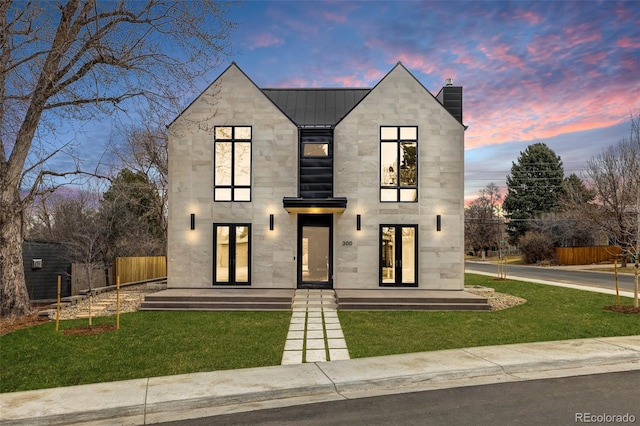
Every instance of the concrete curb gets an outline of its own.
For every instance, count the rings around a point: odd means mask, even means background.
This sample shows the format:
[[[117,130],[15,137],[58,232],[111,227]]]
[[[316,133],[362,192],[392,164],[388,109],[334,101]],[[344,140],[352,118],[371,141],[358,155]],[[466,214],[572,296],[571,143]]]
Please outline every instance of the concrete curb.
[[[299,364],[190,374],[12,393],[0,394],[0,425],[47,425],[79,423],[106,424],[141,424],[189,418],[242,410],[241,405],[253,410],[265,403],[281,406],[362,396],[410,391],[471,385],[475,379],[489,383],[548,377],[549,373],[575,372],[585,368],[583,374],[591,374],[595,371],[586,367],[601,366],[606,371],[615,370],[617,365],[626,370],[640,370],[640,335],[480,347],[306,364]]]

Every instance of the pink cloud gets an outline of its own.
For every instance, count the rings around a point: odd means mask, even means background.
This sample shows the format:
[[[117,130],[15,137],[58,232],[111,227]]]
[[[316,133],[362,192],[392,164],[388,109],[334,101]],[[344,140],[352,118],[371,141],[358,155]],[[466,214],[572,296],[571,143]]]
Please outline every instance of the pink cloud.
[[[415,53],[403,52],[396,55],[394,62],[400,61],[405,66],[410,69],[414,70],[418,70],[426,74],[430,74],[434,72],[438,69],[438,65],[435,60],[430,61],[423,55]]]
[[[353,75],[338,76],[331,78],[332,83],[337,83],[345,87],[365,87],[368,85],[364,81],[355,75],[351,74]]]
[[[516,68],[523,71],[529,70],[528,68],[522,59],[510,52],[511,46],[504,44],[496,44],[488,47],[482,46],[479,48],[490,61],[494,61],[500,65],[496,66],[489,65],[496,71],[502,71],[508,68]]]
[[[564,32],[566,37],[565,42],[565,48],[569,49],[574,47],[580,44],[597,42],[602,40],[602,36],[600,32],[595,30],[588,24],[582,24],[577,26],[571,27],[567,27]]]
[[[562,80],[557,81],[544,78],[537,80],[527,80],[501,85],[485,85],[468,88],[479,93],[491,93],[490,102],[472,95],[465,96],[465,123],[470,125],[465,135],[467,148],[518,141],[533,141],[537,139],[554,137],[562,134],[611,126],[628,119],[629,111],[637,111],[640,107],[640,87],[631,88],[625,80],[611,81],[607,84],[593,86],[589,85],[587,90],[582,82],[588,76],[583,73],[572,81]]]
[[[568,55],[568,51],[564,45],[564,41],[558,34],[537,35],[533,38],[532,42],[527,45],[527,51],[534,61],[539,62],[545,62],[558,61],[564,58]]]
[[[281,9],[270,9],[266,12],[270,20],[278,23],[280,27],[290,31],[305,39],[312,37],[317,36],[319,29],[318,25],[310,25],[308,21],[299,19],[299,17],[293,16]]]
[[[385,74],[385,72],[383,72],[373,67],[371,67],[366,70],[364,75],[367,81],[372,82],[376,82],[380,80]]]
[[[284,40],[268,32],[262,32],[262,33],[254,35],[250,37],[250,49],[253,50],[258,48],[262,48],[281,45],[284,44]]]
[[[600,63],[606,58],[607,54],[603,52],[599,52],[601,53],[591,53],[583,55],[582,59],[584,63],[590,64],[593,65]]]
[[[482,101],[466,105],[466,111],[473,111],[473,114],[465,113],[467,118],[473,121],[465,136],[467,148],[517,141],[532,141],[538,139],[548,138],[562,134],[611,126],[626,120],[630,109],[639,107],[638,102],[629,99],[637,99],[638,93],[631,93],[623,87],[613,87],[599,88],[593,93],[585,93],[575,97],[570,93],[555,93],[558,88],[545,88],[532,84],[524,86],[529,93],[528,99],[518,95],[523,101],[514,105],[498,101],[504,97],[515,96],[516,89],[505,90],[495,95],[496,102],[487,107]]]
[[[630,37],[624,37],[616,41],[616,45],[619,47],[626,48],[640,48],[640,39],[633,39]]]
[[[517,13],[512,17],[516,19],[520,19],[524,20],[531,25],[536,25],[543,21],[545,19],[540,15],[530,11],[522,11],[518,13]]]
[[[330,12],[325,12],[323,15],[324,19],[327,21],[343,24],[346,23],[347,19],[346,15]]]

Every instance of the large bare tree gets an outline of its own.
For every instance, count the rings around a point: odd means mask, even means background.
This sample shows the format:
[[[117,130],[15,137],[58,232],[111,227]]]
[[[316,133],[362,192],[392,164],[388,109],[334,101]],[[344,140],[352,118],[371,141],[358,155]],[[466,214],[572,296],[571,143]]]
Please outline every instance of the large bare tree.
[[[589,203],[575,203],[574,208],[578,212],[595,227],[604,230],[615,245],[621,247],[623,254],[623,266],[626,266],[627,255],[634,250],[634,244],[639,245],[640,233],[639,223],[640,219],[640,116],[631,117],[631,137],[622,139],[618,144],[608,147],[588,161],[585,173],[595,193],[595,199]]]
[[[483,259],[486,251],[492,247],[499,247],[502,238],[502,234],[504,223],[500,215],[502,196],[500,189],[495,183],[491,182],[486,187],[479,191],[479,197],[472,201],[465,210],[465,243],[475,250],[481,250]]]
[[[50,168],[52,157],[74,151],[72,144],[56,142],[64,138],[56,134],[62,120],[89,122],[100,114],[122,113],[137,107],[136,100],[156,107],[179,102],[179,97],[196,91],[194,85],[198,78],[219,64],[222,55],[228,52],[229,32],[234,26],[226,17],[231,4],[212,1],[104,1],[88,0],[48,1],[2,0],[0,7],[0,316],[25,314],[31,310],[25,284],[22,257],[22,214],[36,196],[50,189],[51,179],[81,172],[81,163],[77,163],[67,171]]]
[[[137,174],[145,176],[149,191],[157,195],[149,199],[153,201],[146,207],[154,211],[149,213],[158,219],[158,224],[161,230],[162,247],[162,253],[166,255],[166,248],[168,221],[168,130],[166,126],[171,120],[168,114],[148,109],[145,113],[147,119],[138,124],[125,126],[119,135],[115,137],[111,144],[110,150],[116,162],[113,166],[117,169],[127,169]]]

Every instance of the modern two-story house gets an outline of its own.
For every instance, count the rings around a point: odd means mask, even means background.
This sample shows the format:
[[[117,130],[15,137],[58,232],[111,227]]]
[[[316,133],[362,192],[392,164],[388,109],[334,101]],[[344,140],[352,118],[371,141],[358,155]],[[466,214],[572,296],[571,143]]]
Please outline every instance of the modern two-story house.
[[[169,126],[169,172],[168,289],[320,289],[386,291],[403,289],[410,298],[413,289],[447,291],[452,297],[464,291],[463,187],[464,127],[462,116],[462,89],[449,82],[434,97],[400,62],[372,88],[262,88],[257,86],[234,62]]]

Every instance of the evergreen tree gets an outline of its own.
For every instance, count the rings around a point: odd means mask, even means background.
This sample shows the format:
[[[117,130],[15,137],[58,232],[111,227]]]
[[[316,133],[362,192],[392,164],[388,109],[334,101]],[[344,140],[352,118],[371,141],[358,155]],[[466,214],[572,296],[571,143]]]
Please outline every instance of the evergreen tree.
[[[596,191],[586,186],[582,180],[574,173],[573,173],[564,180],[563,184],[565,191],[565,204],[568,202],[587,203],[591,202],[595,199]]]
[[[164,235],[161,219],[158,212],[155,208],[159,195],[155,187],[144,173],[134,172],[128,169],[123,169],[113,180],[108,190],[104,193],[101,205],[101,212],[109,237],[110,257],[121,256],[146,256],[162,254],[164,245]]]
[[[511,172],[507,177],[507,194],[504,200],[503,207],[505,215],[509,222],[507,230],[511,240],[515,242],[529,230],[529,221],[536,218],[543,213],[551,212],[557,210],[560,205],[561,197],[565,194],[563,165],[560,157],[543,143],[537,143],[527,147],[525,151],[520,153],[517,163],[512,163]]]

